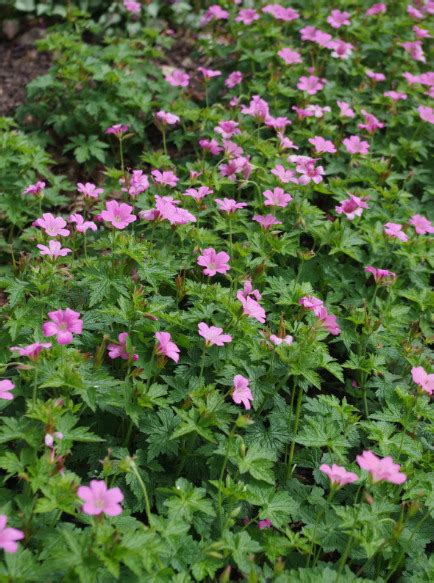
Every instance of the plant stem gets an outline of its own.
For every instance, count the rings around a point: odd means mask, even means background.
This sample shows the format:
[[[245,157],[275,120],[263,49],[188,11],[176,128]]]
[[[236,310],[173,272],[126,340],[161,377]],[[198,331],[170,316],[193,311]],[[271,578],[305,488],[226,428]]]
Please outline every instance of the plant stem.
[[[123,146],[123,142],[122,138],[119,138],[119,146],[120,160],[122,173],[124,174],[124,165]]]
[[[38,384],[38,372],[39,372],[37,367],[35,367],[35,374],[33,387],[32,404],[32,409],[34,412],[36,405],[37,392]]]
[[[303,395],[303,390],[300,386],[298,393],[295,416],[293,433],[294,435],[292,440],[290,449],[289,458],[286,470],[286,479],[288,479],[290,474],[290,470],[292,463],[294,455],[295,447],[295,438],[297,434],[299,425],[301,408]]]
[[[163,126],[161,130],[162,131],[163,145],[164,153],[167,157],[168,155],[167,149],[166,134],[166,130],[164,126]]]
[[[147,517],[148,523],[150,526],[152,521],[152,517],[149,500],[147,489],[145,484],[143,480],[133,459],[128,457],[129,464],[131,469],[138,481],[141,487],[144,496],[145,504],[145,509]]]
[[[225,456],[221,470],[219,478],[218,489],[217,516],[220,527],[220,532],[223,533],[222,510],[222,490],[223,480],[227,465],[229,457],[230,447],[232,438],[236,428],[235,423],[228,436],[228,440],[227,440]]]

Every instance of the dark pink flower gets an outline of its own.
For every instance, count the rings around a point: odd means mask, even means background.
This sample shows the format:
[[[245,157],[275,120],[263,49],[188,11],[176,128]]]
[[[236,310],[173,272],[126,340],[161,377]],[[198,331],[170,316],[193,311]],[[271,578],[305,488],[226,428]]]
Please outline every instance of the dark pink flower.
[[[218,70],[214,70],[202,67],[197,67],[197,71],[202,74],[205,80],[208,80],[212,78],[220,76],[222,73]]]
[[[422,390],[427,393],[431,396],[434,391],[434,374],[428,374],[423,367],[413,367],[411,370],[412,378],[415,384],[419,385]]]
[[[82,334],[83,322],[80,318],[80,313],[68,308],[64,310],[60,309],[56,311],[52,311],[48,313],[49,321],[44,323],[42,327],[43,334],[48,337],[55,336],[57,341],[61,345],[70,344],[73,340],[73,334]]]
[[[277,164],[270,172],[277,177],[282,183],[286,184],[290,182],[297,184],[299,180],[295,176],[295,172],[290,169],[285,169],[282,164]]]
[[[378,129],[382,129],[385,125],[377,119],[373,114],[371,114],[364,110],[361,110],[361,112],[364,117],[365,121],[363,124],[359,124],[358,127],[360,129],[366,129],[370,133],[374,133]]]
[[[246,25],[250,25],[255,21],[259,19],[259,15],[255,9],[251,9],[247,8],[246,9],[242,9],[240,10],[238,15],[235,19],[236,22],[241,22]]]
[[[220,134],[224,139],[229,139],[233,136],[241,133],[239,127],[238,129],[239,124],[237,122],[229,120],[224,120],[219,122],[219,124],[214,129],[215,132]]]
[[[118,182],[122,185],[124,185],[121,190],[128,193],[130,196],[135,197],[144,192],[149,188],[149,183],[148,176],[144,174],[142,170],[133,170],[131,174],[127,177],[127,181],[125,178],[121,178]]]
[[[267,519],[263,519],[258,521],[258,528],[262,530],[263,529],[267,529],[272,527],[272,523],[271,520]]]
[[[29,345],[23,347],[19,346],[14,346],[9,349],[12,351],[17,352],[19,356],[26,356],[32,359],[37,358],[40,353],[43,349],[52,348],[52,344],[48,342],[46,343],[36,342]]]
[[[169,358],[178,364],[180,350],[176,344],[172,341],[170,332],[156,332],[155,337],[157,341],[156,352],[159,355]]]
[[[418,214],[414,214],[409,221],[409,222],[414,228],[417,234],[421,235],[434,233],[434,227],[430,221],[425,217]]]
[[[219,273],[223,274],[230,270],[230,267],[228,263],[231,257],[224,251],[218,253],[212,248],[205,248],[197,260],[197,264],[205,268],[203,271],[204,274],[211,277]]]
[[[223,333],[223,329],[219,327],[213,326],[208,326],[206,323],[202,322],[198,324],[199,335],[203,337],[207,346],[222,346],[226,343],[230,343],[232,340],[232,336]]]
[[[419,115],[422,120],[427,122],[431,124],[434,124],[434,108],[427,106],[419,106],[418,109]]]
[[[117,487],[109,489],[104,481],[92,480],[89,487],[87,486],[80,486],[77,491],[78,496],[84,503],[81,510],[88,515],[99,515],[103,513],[109,516],[116,516],[122,513],[122,508],[120,504],[123,501],[124,497],[121,490]]]
[[[394,282],[396,278],[396,273],[384,269],[376,268],[372,266],[366,266],[363,270],[367,273],[371,273],[373,276],[376,283],[385,283],[389,284]]]
[[[356,114],[355,113],[354,111],[347,102],[341,101],[337,101],[337,104],[340,110],[340,115],[343,117],[354,118]]]
[[[201,186],[198,188],[188,188],[183,194],[192,198],[197,202],[199,202],[206,196],[210,194],[213,194],[213,190],[206,186]]]
[[[373,5],[365,12],[366,17],[367,16],[372,16],[377,15],[382,13],[386,13],[387,9],[387,8],[386,4],[382,3],[377,3]]]
[[[207,140],[209,139],[201,139],[200,141],[199,139],[199,144],[202,149],[207,150],[212,154],[217,155],[223,151],[223,149],[218,143],[215,139]]]
[[[387,91],[383,93],[384,96],[389,98],[393,100],[393,101],[406,100],[408,96],[407,95],[406,93],[405,93],[392,90],[391,91]]]
[[[299,13],[292,8],[286,8],[278,4],[269,4],[262,8],[263,12],[272,16],[277,20],[280,20],[285,22],[289,22],[295,20],[299,18]]]
[[[111,135],[109,134],[114,135],[119,138],[123,137],[123,134],[127,132],[129,130],[129,126],[125,124],[116,124],[106,129],[105,133]]]
[[[259,96],[255,94],[252,98],[248,107],[244,105],[241,109],[242,114],[251,116],[259,120],[264,121],[269,115],[269,108],[268,103]]]
[[[343,200],[339,205],[335,207],[335,211],[339,214],[344,214],[349,220],[353,220],[357,216],[361,216],[364,210],[365,209],[369,208],[366,202],[366,197],[358,197],[354,195],[350,194],[350,198]]]
[[[129,336],[127,332],[123,332],[118,335],[118,343],[112,343],[108,344],[107,348],[109,357],[112,359],[120,358],[125,360],[129,360],[132,355],[133,360],[138,360],[138,355],[136,354],[131,355],[127,347],[127,340]]]
[[[386,481],[391,483],[400,485],[406,481],[407,477],[404,473],[400,472],[400,465],[394,463],[391,457],[380,458],[370,451],[366,451],[356,457],[356,461],[361,468],[369,472],[374,483],[381,481]]]
[[[376,82],[381,82],[386,80],[386,76],[383,73],[375,72],[371,70],[367,70],[366,72],[366,76]]]
[[[156,119],[162,124],[165,125],[173,125],[177,124],[180,120],[179,116],[176,115],[171,113],[160,110],[155,115]]]
[[[23,192],[25,194],[29,194],[33,196],[37,196],[38,195],[45,189],[46,183],[43,181],[38,181],[34,184],[30,184]]]
[[[257,299],[261,299],[254,296],[252,298],[250,294],[246,296],[242,291],[237,291],[237,298],[242,305],[243,310],[243,314],[255,319],[261,323],[265,323],[266,317],[265,311],[262,307],[258,302]]]
[[[14,528],[10,527],[6,527],[7,521],[7,516],[3,514],[0,517],[0,547],[7,553],[14,553],[18,550],[18,545],[16,541],[24,539],[25,535],[21,530]]]
[[[241,375],[236,375],[233,380],[233,390],[232,397],[233,401],[237,404],[243,404],[246,410],[251,410],[251,401],[253,401],[253,396],[250,389],[249,384],[249,380],[245,377]]]

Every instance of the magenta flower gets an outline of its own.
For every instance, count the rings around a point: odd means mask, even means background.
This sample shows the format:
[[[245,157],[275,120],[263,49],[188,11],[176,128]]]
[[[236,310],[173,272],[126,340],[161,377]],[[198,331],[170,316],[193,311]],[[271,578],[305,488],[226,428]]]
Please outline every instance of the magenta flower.
[[[85,221],[83,216],[78,213],[70,215],[69,220],[70,223],[75,223],[75,228],[77,232],[86,233],[86,231],[90,229],[90,230],[94,231],[98,230],[96,224],[92,221]]]
[[[124,498],[122,491],[117,487],[109,489],[104,481],[96,480],[91,480],[90,486],[80,486],[77,491],[78,496],[84,503],[81,510],[88,515],[99,515],[103,513],[109,516],[116,516],[122,513],[122,508],[120,504]]]
[[[104,189],[100,188],[98,188],[95,184],[88,182],[84,184],[82,183],[77,183],[77,191],[85,196],[85,197],[98,199],[99,195],[104,193]]]
[[[212,248],[205,248],[197,260],[197,264],[205,268],[203,271],[204,274],[210,276],[214,276],[218,273],[224,274],[231,269],[228,263],[231,257],[224,251],[218,253]]]
[[[125,9],[132,14],[140,14],[141,10],[141,5],[140,3],[135,1],[136,0],[123,0],[123,4]]]
[[[419,106],[418,109],[419,115],[422,120],[427,122],[431,124],[434,124],[434,108],[427,106]]]
[[[224,83],[227,88],[231,89],[235,87],[241,83],[243,79],[243,74],[239,71],[233,71],[227,78]]]
[[[245,25],[250,25],[255,21],[259,19],[260,17],[256,10],[254,9],[245,8],[240,10],[238,15],[235,19],[236,22],[240,22],[244,24]]]
[[[142,170],[133,170],[131,174],[127,177],[127,181],[124,177],[119,180],[120,185],[124,185],[121,190],[128,193],[130,196],[135,197],[144,192],[149,188],[149,183],[148,176],[144,174]]]
[[[46,343],[35,342],[29,345],[23,347],[17,346],[11,347],[10,350],[14,352],[17,352],[19,356],[26,356],[32,359],[37,358],[41,351],[45,349],[51,348],[52,344],[48,342]]]
[[[431,222],[427,218],[422,216],[418,214],[414,214],[411,218],[409,222],[414,228],[417,234],[421,235],[434,233],[434,227]]]
[[[0,380],[0,399],[9,400],[13,400],[13,396],[10,391],[12,391],[15,387],[15,385],[8,379],[3,379],[5,380]]]
[[[304,91],[309,95],[314,95],[323,89],[326,81],[325,80],[313,75],[308,76],[301,76],[298,82],[297,87],[299,90]]]
[[[249,158],[244,156],[240,156],[229,161],[228,164],[220,164],[220,174],[228,178],[229,180],[234,181],[237,179],[237,175],[241,174],[246,181],[249,177],[253,168],[250,163]]]
[[[322,301],[314,296],[303,296],[303,297],[299,299],[299,303],[302,307],[311,311],[317,316],[318,316],[320,312],[324,305]]]
[[[62,248],[60,242],[52,240],[49,240],[48,246],[40,244],[37,245],[37,247],[40,251],[40,256],[48,256],[55,259],[61,256],[63,257],[72,252],[72,250],[68,248]]]
[[[187,224],[187,223],[196,221],[196,217],[186,210],[178,207],[180,201],[172,199],[174,197],[155,195],[156,206],[155,209],[140,212],[139,215],[142,219],[149,221],[162,220],[167,220],[170,224],[175,225]]]
[[[230,214],[235,213],[239,209],[247,207],[247,203],[241,202],[237,202],[236,200],[227,198],[221,199],[218,198],[214,200],[217,204],[220,211]]]
[[[251,116],[258,120],[264,121],[269,115],[269,107],[268,103],[259,96],[255,94],[252,98],[248,107],[244,105],[241,109],[242,114]]]
[[[358,197],[354,195],[350,194],[350,198],[342,201],[339,205],[335,207],[335,211],[339,214],[344,214],[351,221],[357,216],[361,216],[364,210],[365,209],[369,208],[366,202],[366,197]]]
[[[338,101],[336,102],[340,110],[340,115],[343,117],[354,118],[356,114],[355,113],[354,111],[347,102],[343,101]]]
[[[222,346],[226,343],[230,343],[232,340],[232,336],[223,333],[223,329],[219,327],[213,326],[208,326],[206,323],[202,322],[198,324],[199,335],[205,339],[205,346],[211,346],[215,345],[218,346]]]
[[[293,336],[289,335],[287,335],[283,338],[278,336],[274,334],[269,335],[269,339],[275,346],[279,346],[283,344],[285,344],[289,346],[293,343]]]
[[[197,71],[203,75],[204,80],[208,80],[212,78],[220,76],[222,73],[218,70],[214,70],[203,67],[199,67],[198,66]]]
[[[52,311],[48,313],[48,316],[51,321],[44,323],[42,327],[43,334],[48,337],[55,336],[57,341],[60,345],[65,345],[71,343],[73,340],[73,334],[82,334],[83,322],[80,318],[80,313],[68,308],[64,310],[60,309],[56,311]]]
[[[180,179],[171,171],[164,171],[162,172],[158,170],[153,170],[151,173],[154,179],[155,183],[165,185],[165,186],[176,187],[177,183]]]
[[[370,451],[366,451],[356,457],[356,461],[361,468],[369,472],[374,483],[381,481],[386,481],[395,484],[401,484],[406,481],[407,477],[404,473],[400,472],[400,465],[394,463],[391,457],[380,458]]]
[[[310,160],[308,159],[304,161],[302,160],[297,164],[296,169],[301,175],[298,179],[298,183],[304,185],[309,184],[312,180],[316,185],[322,182],[323,178],[322,178],[325,173],[323,166],[315,166],[315,160]]]
[[[39,227],[43,229],[47,235],[51,237],[62,236],[67,236],[71,233],[69,230],[64,228],[66,225],[66,221],[61,217],[55,217],[50,213],[45,213],[39,218],[33,222],[33,226]]]
[[[294,64],[298,64],[302,62],[302,58],[299,52],[296,51],[287,47],[284,48],[283,48],[278,52],[278,56],[282,58],[285,63],[289,65]]]
[[[297,184],[298,180],[295,176],[295,172],[290,169],[285,169],[282,164],[277,164],[270,172],[277,177],[282,183],[286,184],[292,182]]]
[[[263,519],[258,521],[258,527],[260,530],[265,529],[271,528],[272,527],[272,523],[271,520],[267,519]]]
[[[125,360],[129,360],[131,355],[128,351],[127,346],[128,333],[125,332],[118,335],[118,343],[110,343],[107,347],[109,358],[114,359],[120,358]],[[132,355],[134,361],[137,361],[139,357],[136,353]]]
[[[407,94],[402,92],[391,90],[392,91],[387,91],[383,93],[384,96],[389,98],[396,102],[396,101],[405,100],[408,98]]]
[[[239,127],[238,129],[239,124],[237,122],[229,120],[224,120],[219,122],[218,126],[214,128],[214,131],[222,136],[223,139],[229,139],[233,136],[241,133]]]
[[[413,367],[411,370],[412,378],[415,383],[420,386],[420,388],[431,396],[434,391],[434,374],[428,374],[423,367]]]
[[[373,5],[365,12],[366,17],[367,16],[372,16],[387,12],[387,8],[386,4],[382,3],[377,3]]]
[[[288,125],[290,125],[293,123],[286,117],[282,116],[278,117],[268,116],[265,121],[265,125],[269,127],[271,127],[277,131],[284,131]]]
[[[33,196],[37,196],[38,195],[45,189],[46,183],[43,181],[38,181],[34,184],[30,184],[23,192],[24,194],[28,194]]]
[[[214,20],[227,20],[229,17],[229,12],[225,10],[219,5],[215,4],[210,6],[206,12],[203,15],[200,21],[200,25],[203,26]]]
[[[0,515],[0,546],[5,552],[10,553],[14,553],[18,550],[18,545],[16,541],[23,539],[25,535],[22,531],[15,528],[10,527],[6,527],[7,521],[7,515]]]
[[[385,125],[377,119],[373,114],[371,114],[364,110],[360,110],[363,116],[365,121],[363,124],[358,124],[358,129],[366,129],[370,133],[374,133],[378,129],[382,129]]]
[[[110,223],[117,229],[121,230],[127,227],[131,223],[137,220],[137,216],[132,213],[133,207],[125,203],[120,203],[115,200],[106,201],[106,209],[101,212],[100,215],[102,219]]]
[[[242,305],[243,310],[243,314],[255,319],[261,323],[265,323],[266,317],[265,311],[255,298],[250,295],[246,295],[241,291],[237,291],[237,298]]]
[[[106,129],[105,133],[111,135],[115,135],[118,139],[122,138],[124,133],[125,133],[129,130],[129,126],[125,124],[116,124]]]
[[[352,135],[342,141],[348,153],[353,154],[359,154],[363,155],[368,154],[370,146],[368,142],[362,140],[358,135]]]
[[[291,202],[293,197],[289,194],[284,192],[283,188],[277,187],[272,190],[268,190],[264,191],[263,194],[265,201],[264,205],[267,206],[279,207],[284,208],[288,206],[289,202]]]
[[[177,124],[180,120],[179,116],[176,115],[171,113],[160,110],[155,115],[156,119],[164,125],[173,125]]]
[[[332,485],[336,487],[340,487],[358,480],[358,475],[352,472],[348,472],[344,467],[333,464],[330,468],[330,466],[326,464],[322,464],[319,469],[326,474],[329,478]]]
[[[207,150],[213,155],[217,155],[223,151],[223,149],[215,139],[208,140],[206,139],[201,139],[200,141],[199,139],[199,144],[202,149]]]
[[[371,273],[373,276],[376,283],[393,283],[396,278],[396,273],[384,269],[376,268],[372,266],[366,266],[363,270],[367,273]]]
[[[335,315],[329,313],[325,307],[322,307],[318,312],[317,316],[319,320],[329,333],[336,336],[340,334],[341,330],[338,324],[337,319]]]
[[[213,190],[206,186],[201,186],[198,188],[190,188],[186,190],[183,194],[192,198],[197,202],[199,202],[206,196],[210,194],[213,194]]]
[[[165,79],[171,86],[176,87],[188,87],[190,80],[190,76],[184,71],[180,69],[175,69],[171,72],[165,75]]]
[[[159,355],[169,358],[178,364],[180,350],[176,344],[171,340],[171,334],[167,332],[156,332],[155,337],[157,341],[156,352]]]
[[[406,242],[408,241],[408,237],[402,230],[402,225],[390,222],[389,222],[384,225],[384,230],[385,234],[392,238],[396,238],[402,241],[402,242]]]
[[[327,44],[327,48],[332,49],[331,56],[334,58],[338,58],[344,60],[348,59],[351,55],[355,47],[351,44],[339,39],[340,40],[335,40],[331,41]]]
[[[423,49],[422,45],[422,41],[418,40],[414,41],[409,41],[400,43],[404,49],[411,57],[413,60],[425,63],[426,59]]]
[[[412,28],[413,32],[414,32],[416,37],[419,38],[432,38],[432,37],[428,30],[422,28],[417,26],[418,25],[414,25]]]
[[[232,399],[237,405],[242,403],[246,410],[251,410],[251,401],[253,401],[253,396],[249,387],[249,380],[245,377],[241,375],[236,375],[233,380],[233,388]]]
[[[300,148],[289,138],[284,136],[283,133],[278,133],[279,144],[282,149],[293,149],[297,150]]]
[[[316,153],[336,153],[336,148],[331,140],[327,140],[320,136],[316,136],[308,140],[315,148]]]
[[[268,215],[253,215],[252,219],[260,224],[262,228],[266,230],[275,225],[283,224],[281,220],[280,222],[275,216],[271,214],[266,214]]]
[[[272,16],[277,20],[288,22],[298,19],[300,15],[297,11],[292,8],[286,8],[278,4],[269,4],[262,8],[263,12]]]
[[[366,72],[366,76],[376,82],[386,81],[386,77],[383,73],[375,72],[371,70],[367,70]]]
[[[351,24],[349,18],[351,13],[341,11],[336,9],[331,11],[331,14],[327,17],[327,21],[333,28],[338,29],[343,26],[347,26]]]

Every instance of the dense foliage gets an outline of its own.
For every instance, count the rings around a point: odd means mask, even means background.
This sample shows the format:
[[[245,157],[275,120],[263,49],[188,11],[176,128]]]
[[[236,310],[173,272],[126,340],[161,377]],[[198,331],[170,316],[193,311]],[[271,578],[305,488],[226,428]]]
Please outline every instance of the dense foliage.
[[[432,141],[434,74],[428,70],[433,2],[372,4],[368,0],[287,2],[126,2],[71,3],[38,46],[52,55],[51,71],[28,84],[28,99],[13,119],[0,119],[0,474],[0,581],[160,582],[233,581],[292,583],[363,581],[420,583],[434,580],[434,560],[428,551],[434,516],[432,437],[434,374],[430,374],[433,296],[429,280],[432,269]]]

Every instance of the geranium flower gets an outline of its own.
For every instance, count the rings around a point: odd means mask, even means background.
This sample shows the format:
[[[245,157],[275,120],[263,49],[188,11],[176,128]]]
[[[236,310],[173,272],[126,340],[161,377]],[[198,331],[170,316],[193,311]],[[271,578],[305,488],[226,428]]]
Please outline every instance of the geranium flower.
[[[72,252],[72,250],[68,248],[62,248],[60,242],[52,240],[48,241],[48,246],[40,244],[37,245],[37,247],[40,251],[40,256],[48,256],[55,259],[61,256],[65,256]]]
[[[8,379],[3,379],[5,380],[0,380],[0,399],[9,400],[13,400],[14,396],[10,393],[15,387],[14,383]]]
[[[344,60],[348,59],[351,55],[355,47],[350,43],[346,42],[342,40],[338,39],[339,40],[333,40],[327,43],[327,48],[331,49],[331,56],[334,58],[338,58]]]
[[[226,343],[230,343],[232,340],[232,336],[223,333],[223,329],[219,327],[213,326],[208,326],[206,323],[202,322],[198,324],[198,329],[199,335],[203,337],[205,341],[206,346],[222,346]]]
[[[419,115],[422,120],[427,122],[431,124],[434,124],[434,108],[427,106],[419,106],[418,109]]]
[[[285,22],[289,22],[298,19],[300,15],[297,11],[292,8],[286,8],[278,4],[269,4],[262,8],[263,12],[272,16],[277,20],[280,20]]]
[[[421,235],[434,233],[434,227],[430,221],[425,217],[418,214],[414,214],[409,221],[409,222],[414,228],[417,234]]]
[[[267,230],[268,229],[272,226],[282,224],[282,221],[279,221],[275,216],[271,214],[266,214],[268,215],[254,215],[252,219],[253,220],[259,223],[263,229]]]
[[[299,52],[287,47],[283,47],[278,53],[278,56],[282,58],[285,63],[289,65],[294,64],[298,64],[302,62],[302,58]]]
[[[361,216],[364,210],[365,209],[369,208],[366,202],[366,197],[358,197],[354,195],[350,194],[350,198],[343,200],[339,205],[335,207],[336,214],[344,214],[351,221],[357,216]]]
[[[253,396],[250,389],[249,384],[249,380],[245,377],[239,374],[234,377],[233,382],[233,388],[232,399],[237,405],[242,403],[246,410],[251,410],[251,401],[253,401]]]
[[[14,553],[18,550],[18,545],[16,541],[24,539],[25,535],[21,530],[14,528],[10,527],[6,527],[7,521],[8,520],[6,515],[2,514],[0,517],[0,547],[7,553]]]
[[[369,153],[370,146],[368,142],[362,140],[359,136],[355,135],[351,135],[343,140],[343,144],[345,147],[348,153],[353,154],[359,154],[364,155]]]
[[[365,12],[366,17],[367,16],[372,16],[377,15],[382,13],[386,13],[387,9],[387,8],[386,4],[382,3],[377,3],[373,5]]]
[[[172,171],[164,171],[162,172],[158,170],[153,170],[151,173],[156,183],[172,187],[176,187],[177,183],[178,183],[179,179]]]
[[[258,527],[260,530],[267,529],[272,527],[272,523],[271,520],[267,519],[263,519],[258,521]]]
[[[120,203],[115,200],[106,201],[106,209],[101,212],[100,215],[102,219],[110,223],[117,229],[121,230],[127,227],[131,223],[137,220],[137,216],[132,213],[133,207],[125,203]]]
[[[375,72],[371,70],[367,70],[366,72],[366,76],[376,82],[386,81],[386,77],[383,73]]]
[[[128,193],[130,196],[135,197],[144,192],[150,187],[148,177],[142,170],[133,170],[126,180],[125,178],[121,178],[118,182],[122,185],[124,185],[121,190]]]
[[[340,110],[340,115],[343,117],[354,118],[356,114],[355,113],[354,111],[347,102],[343,101],[338,101],[336,102]]]
[[[123,4],[126,10],[131,13],[137,15],[135,14],[140,14],[141,10],[141,5],[140,3],[133,0],[123,0]]]
[[[256,10],[247,8],[246,9],[242,9],[240,10],[238,15],[235,19],[236,22],[240,22],[246,25],[250,25],[255,21],[259,19],[260,17]]]
[[[173,125],[177,124],[180,120],[179,116],[176,115],[171,113],[160,110],[155,115],[156,119],[161,123],[164,125]]]
[[[224,83],[229,89],[231,89],[235,87],[241,83],[243,79],[243,74],[239,71],[234,71],[227,77]]]
[[[216,204],[217,203],[219,210],[226,213],[231,214],[235,212],[240,209],[244,208],[248,206],[248,204],[243,202],[237,202],[236,200],[227,198],[221,199],[218,198],[219,199],[215,199]]]
[[[363,270],[367,273],[371,273],[373,276],[376,283],[393,283],[396,278],[396,273],[384,269],[376,268],[372,266],[366,266]]]
[[[370,133],[374,133],[378,129],[382,129],[385,125],[377,119],[373,114],[371,114],[364,110],[361,110],[361,112],[364,117],[365,121],[363,124],[359,124],[358,127],[360,129],[366,129]]]
[[[116,516],[122,513],[122,508],[120,504],[124,498],[122,491],[117,487],[109,489],[104,481],[96,480],[91,480],[90,486],[80,486],[77,491],[78,496],[84,503],[81,510],[88,515],[99,515],[103,513],[109,516]]]
[[[241,133],[239,127],[238,129],[239,124],[237,122],[229,120],[224,120],[219,122],[218,126],[214,128],[215,132],[220,134],[224,139],[229,139],[233,136]]]
[[[209,139],[201,139],[200,141],[199,139],[199,144],[202,149],[207,150],[213,155],[217,155],[223,151],[223,149],[215,139],[207,140]]]
[[[175,69],[169,73],[165,75],[165,79],[171,86],[176,87],[189,87],[190,76],[184,71],[180,69]]]
[[[29,345],[23,347],[19,346],[14,346],[9,349],[12,351],[17,352],[19,356],[26,356],[32,359],[37,358],[40,353],[43,349],[48,349],[52,347],[52,344],[48,342],[46,343],[36,342]]]
[[[400,465],[394,463],[391,457],[380,458],[370,451],[366,451],[356,457],[356,461],[361,468],[369,472],[374,483],[381,481],[386,481],[395,484],[401,484],[406,481],[407,477],[404,473],[400,472]]]
[[[340,487],[358,480],[357,474],[347,471],[344,467],[333,464],[330,468],[330,466],[326,464],[322,464],[319,469],[326,474],[329,478],[332,485],[336,487]]]
[[[300,90],[305,92],[310,95],[314,95],[318,92],[322,90],[325,84],[325,80],[313,75],[308,76],[301,76],[296,87]]]
[[[212,248],[205,248],[197,260],[197,264],[205,268],[203,271],[204,274],[210,276],[214,276],[218,273],[224,274],[231,269],[228,263],[230,259],[229,255],[223,251],[218,253]]]
[[[400,43],[406,52],[416,61],[426,63],[426,58],[422,46],[422,41],[417,40],[415,41],[409,41]]]
[[[406,93],[390,90],[392,91],[387,91],[382,94],[386,97],[388,97],[394,101],[405,100],[408,98],[407,94]]]
[[[336,149],[332,141],[327,140],[320,136],[315,136],[308,140],[315,148],[316,153],[336,153]]]
[[[199,67],[198,66],[197,71],[202,74],[205,80],[209,80],[209,79],[220,76],[222,73],[218,70],[214,70],[203,67]]]
[[[286,184],[290,182],[297,184],[299,180],[295,176],[295,172],[290,169],[285,169],[282,164],[277,164],[270,172],[277,177],[282,183]]]
[[[43,181],[38,181],[34,184],[31,184],[25,188],[23,192],[24,194],[28,194],[33,196],[37,196],[38,195],[45,189],[46,185],[47,184]]]
[[[118,343],[111,343],[107,345],[108,354],[109,358],[113,359],[120,358],[125,360],[129,360],[131,355],[128,351],[127,346],[128,333],[124,332],[118,335]],[[133,360],[137,361],[139,357],[136,353],[132,355]]]
[[[267,190],[262,193],[265,199],[264,205],[267,206],[279,207],[284,208],[288,206],[289,202],[291,202],[293,197],[289,194],[285,192],[282,188],[277,187],[272,190]]]
[[[64,310],[61,309],[49,312],[48,316],[51,321],[44,323],[42,327],[43,334],[48,337],[55,336],[57,341],[60,345],[65,345],[71,343],[73,340],[73,334],[82,334],[83,322],[80,318],[80,313],[68,308]]]
[[[406,242],[408,241],[408,237],[402,230],[402,226],[398,224],[390,222],[389,222],[384,225],[384,230],[385,234],[392,238],[396,238],[402,241],[402,242]]]
[[[323,179],[322,177],[325,173],[323,166],[315,166],[315,160],[306,160],[308,161],[303,161],[296,165],[296,169],[301,175],[298,179],[298,183],[304,185],[309,184],[311,181],[317,184],[321,183]]]
[[[123,137],[123,134],[127,132],[129,130],[129,126],[125,124],[116,124],[106,129],[105,133],[110,135],[114,135],[119,138]]]
[[[327,21],[333,28],[338,29],[343,26],[347,26],[351,24],[349,19],[350,13],[345,11],[341,11],[336,9],[335,8],[327,18]]]
[[[259,120],[264,121],[269,115],[269,108],[268,103],[264,100],[258,95],[254,95],[251,100],[249,106],[244,106],[240,109],[242,114],[251,116]]]
[[[104,193],[104,189],[100,188],[98,188],[95,184],[88,182],[84,183],[86,184],[81,183],[77,183],[77,190],[79,193],[84,195],[85,197],[98,199],[99,195]]]
[[[299,304],[306,309],[313,311],[313,312],[317,317],[320,312],[320,311],[323,306],[323,302],[319,299],[314,296],[303,296],[303,297],[299,299]]]
[[[411,370],[412,378],[415,383],[420,386],[420,388],[431,396],[434,391],[434,374],[428,374],[423,367],[413,367]]]
[[[179,359],[180,350],[176,344],[172,341],[170,332],[156,332],[155,337],[157,341],[156,352],[158,354],[166,357],[178,363]]]
[[[241,174],[244,179],[247,180],[251,173],[253,168],[250,162],[248,157],[240,156],[229,161],[228,164],[221,164],[220,168],[220,172],[221,176],[227,177],[229,180],[234,181],[237,179],[237,174]]]
[[[289,346],[293,343],[293,336],[289,335],[287,335],[283,338],[278,336],[274,334],[269,335],[269,339],[274,345],[279,346],[283,344],[285,344]]]
[[[64,228],[66,225],[66,221],[61,217],[55,217],[50,213],[44,213],[42,216],[32,223],[33,226],[42,228],[48,236],[52,237],[61,236],[67,236],[71,233],[69,230]]]
[[[68,219],[70,223],[75,223],[75,227],[76,231],[84,233],[88,230],[96,231],[98,226],[92,221],[85,221],[83,216],[78,213],[70,215],[69,219]]]
[[[201,186],[198,188],[188,188],[183,194],[192,198],[197,202],[199,202],[206,196],[210,194],[213,194],[213,190],[206,186]]]
[[[265,323],[266,317],[266,313],[262,306],[258,303],[257,299],[249,295],[245,296],[242,291],[237,291],[237,298],[242,305],[244,315],[251,317],[255,319],[261,323]]]

